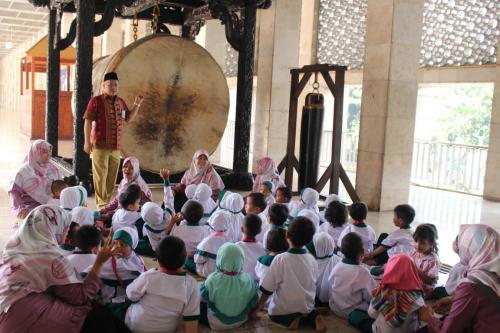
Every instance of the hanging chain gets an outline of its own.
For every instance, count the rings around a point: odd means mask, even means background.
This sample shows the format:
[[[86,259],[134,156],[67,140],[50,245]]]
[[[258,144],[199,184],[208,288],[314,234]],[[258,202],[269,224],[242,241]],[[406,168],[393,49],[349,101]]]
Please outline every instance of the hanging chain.
[[[132,23],[133,27],[133,37],[134,41],[137,41],[138,37],[138,27],[139,23],[138,20],[137,13],[135,13],[133,19]]]
[[[159,17],[159,10],[160,12],[159,4],[159,0],[154,0],[154,5],[152,15],[153,15],[151,24],[152,32],[152,33],[156,33],[157,32]]]
[[[313,92],[319,93],[319,88],[320,86],[318,80],[318,72],[315,72],[315,79],[312,86],[313,88]]]

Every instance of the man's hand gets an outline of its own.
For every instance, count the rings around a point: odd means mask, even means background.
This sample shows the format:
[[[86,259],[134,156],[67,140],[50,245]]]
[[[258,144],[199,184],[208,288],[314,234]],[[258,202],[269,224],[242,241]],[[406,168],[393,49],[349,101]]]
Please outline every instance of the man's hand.
[[[84,149],[85,153],[89,154],[89,155],[91,154],[93,150],[93,146],[92,143],[88,142],[87,141],[84,145]]]
[[[140,106],[144,99],[144,96],[142,95],[137,95],[134,101],[134,105],[139,106]]]

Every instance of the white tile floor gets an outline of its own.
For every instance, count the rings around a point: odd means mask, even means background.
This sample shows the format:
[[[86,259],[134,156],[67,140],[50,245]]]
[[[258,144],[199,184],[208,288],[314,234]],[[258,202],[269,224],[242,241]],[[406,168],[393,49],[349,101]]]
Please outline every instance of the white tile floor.
[[[451,249],[451,243],[457,234],[460,223],[486,223],[500,230],[500,203],[483,200],[479,197],[412,186],[410,190],[409,203],[415,207],[417,214],[414,224],[424,223],[433,223],[437,226],[439,235],[440,258],[443,262],[451,265],[457,262],[458,258]],[[10,213],[7,192],[11,180],[29,148],[30,141],[18,132],[19,124],[16,114],[7,112],[0,112],[0,243],[1,248],[11,233],[15,220]],[[392,212],[370,212],[367,221],[378,233],[389,232],[394,229],[392,222]],[[234,331],[259,332],[280,332],[285,331],[265,319],[258,322],[251,322]],[[330,332],[355,332],[345,321],[328,314],[327,319]],[[71,156],[72,143],[68,141],[61,141],[59,145],[59,153],[64,156]],[[162,193],[160,189],[153,191],[155,201],[160,202]],[[90,202],[91,208],[95,206],[92,199]]]

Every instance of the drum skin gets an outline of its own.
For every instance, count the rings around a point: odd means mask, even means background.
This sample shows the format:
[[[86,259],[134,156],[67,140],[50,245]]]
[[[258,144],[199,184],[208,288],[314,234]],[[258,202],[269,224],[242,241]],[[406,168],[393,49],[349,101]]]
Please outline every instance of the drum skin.
[[[155,34],[141,39],[118,51],[114,55],[98,59],[93,65],[93,95],[99,95],[105,73],[115,71],[119,79],[119,95],[132,108],[136,95],[143,95],[144,99],[138,114],[132,121],[125,124],[122,139],[122,155],[127,156],[134,156],[140,160],[141,168],[156,173],[162,168],[167,168],[176,173],[186,170],[190,165],[193,154],[198,149],[206,149],[211,155],[215,150],[221,139],[226,126],[229,109],[229,92],[225,76],[216,62],[206,50],[194,42],[183,38],[166,34]]]

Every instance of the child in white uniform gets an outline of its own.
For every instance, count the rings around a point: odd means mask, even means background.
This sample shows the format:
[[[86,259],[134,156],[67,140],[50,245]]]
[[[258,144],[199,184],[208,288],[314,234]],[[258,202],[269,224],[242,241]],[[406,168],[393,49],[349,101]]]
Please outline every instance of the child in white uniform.
[[[177,216],[171,220],[167,229],[170,230],[170,235],[176,236],[184,241],[186,246],[187,256],[184,268],[190,272],[196,275],[196,266],[194,262],[194,257],[197,247],[205,237],[209,236],[209,231],[208,226],[199,224],[203,216],[203,207],[197,202],[193,200],[189,200],[183,205],[180,217],[184,219],[179,224]]]
[[[141,213],[139,212],[140,206],[141,192],[141,188],[136,184],[132,183],[125,188],[119,195],[119,202],[121,207],[113,214],[112,221],[112,227],[115,231],[123,227],[135,227],[136,223],[141,217]]]
[[[97,252],[99,251],[102,238],[101,232],[93,226],[87,225],[80,227],[75,236],[75,242],[77,249],[71,255],[67,256],[67,260],[73,265],[78,273],[79,274],[87,269],[88,267],[93,265],[97,256]]]
[[[270,319],[290,329],[297,329],[301,323],[308,324],[319,331],[324,331],[326,327],[324,320],[314,309],[314,301],[316,293],[316,283],[318,272],[318,267],[314,257],[307,252],[304,246],[311,241],[315,232],[313,223],[305,217],[296,217],[290,224],[286,236],[290,247],[287,252],[277,255],[273,261],[267,273],[262,280],[260,286],[262,293],[259,303],[253,313],[254,319],[258,311],[262,310],[268,298],[271,297],[268,311]]]
[[[411,229],[410,225],[413,221],[415,216],[415,210],[409,204],[402,204],[404,205],[399,205],[394,208],[393,224],[400,229],[398,229],[392,232],[382,241],[381,246],[378,247],[372,252],[365,254],[364,258],[364,262],[369,265],[384,265],[391,256],[400,253],[410,254],[412,251],[415,245],[413,238],[413,232]],[[386,251],[388,255],[384,255]]]
[[[270,227],[267,221],[267,205],[263,193],[251,193],[246,197],[245,204],[245,210],[246,214],[254,214],[260,217],[262,222],[261,231],[255,238],[262,244],[264,239],[264,234],[268,231]]]
[[[52,198],[48,200],[47,205],[51,205],[60,206],[60,197],[62,190],[63,190],[68,187],[68,185],[65,181],[61,180],[54,180],[51,185],[51,188]]]
[[[276,203],[280,203],[286,205],[290,213],[291,212],[295,210],[296,201],[292,201],[293,194],[291,190],[287,187],[286,186],[282,186],[282,187],[277,188],[275,193]]]
[[[274,259],[278,254],[283,253],[287,251],[289,247],[286,238],[286,233],[285,229],[280,228],[276,228],[271,230],[267,233],[266,240],[266,249],[269,253],[259,257],[257,262],[255,266],[255,274],[258,279],[260,284],[262,280],[267,273],[271,264]]]
[[[405,254],[398,254],[391,257],[386,267],[380,286],[373,291],[373,296],[368,311],[368,315],[375,320],[371,327],[373,332],[388,333],[400,333],[415,332],[420,328],[419,313],[419,309],[425,304],[423,298],[422,285],[415,265],[410,257]]]
[[[216,265],[217,253],[220,247],[225,243],[229,241],[226,236],[226,232],[228,228],[228,224],[231,223],[231,217],[229,212],[223,211],[215,212],[211,219],[210,229],[214,232],[207,236],[198,244],[194,257],[194,262],[196,265],[196,270],[197,274],[205,278],[216,270]]]
[[[255,239],[256,235],[260,233],[262,222],[260,218],[256,215],[252,214],[247,214],[244,221],[244,225],[242,229],[243,235],[242,240],[236,244],[242,248],[244,255],[244,262],[243,271],[251,276],[254,280],[258,281],[255,271],[255,267],[258,259],[266,254],[264,246]]]
[[[223,198],[223,210],[229,218],[226,236],[229,241],[234,242],[238,242],[241,238],[241,228],[243,224],[244,216],[242,212],[244,206],[244,202],[243,198],[240,194],[236,193],[232,193]],[[211,217],[209,220],[209,224],[211,224]]]
[[[71,210],[76,207],[83,207],[87,206],[87,193],[86,189],[82,186],[74,186],[72,187],[67,187],[62,190],[60,196],[60,207],[66,210]]]
[[[265,181],[260,184],[259,188],[259,192],[263,194],[266,202],[266,205],[269,206],[275,203],[277,201],[276,200],[273,195],[273,183],[270,181]]]
[[[277,228],[285,229],[285,224],[287,220],[289,212],[287,206],[283,204],[272,204],[267,210],[268,214],[267,221],[268,227],[264,227],[268,229],[263,233],[262,244],[267,244],[267,236],[270,231]]]
[[[217,254],[217,270],[209,275],[205,282],[201,284],[200,288],[202,300],[201,307],[201,321],[209,325],[212,330],[224,330],[233,329],[240,326],[248,319],[250,311],[258,303],[258,290],[257,286],[251,277],[243,271],[244,254],[240,247],[231,243],[226,243],[219,250]]]
[[[302,190],[300,200],[293,210],[290,210],[291,218],[299,216],[302,210],[310,210],[316,217],[314,222],[318,221],[317,225],[319,226],[320,217],[319,212],[318,202],[319,198],[319,193],[315,190],[311,188],[306,188]]]
[[[336,264],[329,278],[331,286],[331,291],[329,303],[331,310],[337,315],[346,319],[353,310],[367,310],[371,299],[371,292],[377,285],[367,269],[359,263],[364,252],[363,247],[363,240],[357,233],[351,232],[344,236],[341,243],[341,250],[344,256],[341,262]]]
[[[185,189],[185,194],[188,200],[189,200],[193,199],[198,185],[196,184],[189,184],[191,185],[187,185]]]
[[[339,238],[338,242],[341,243],[344,236],[351,232],[355,232],[362,238],[363,242],[363,246],[365,253],[372,252],[376,240],[376,236],[375,232],[372,227],[366,224],[365,222],[368,212],[368,208],[365,203],[359,202],[354,202],[349,208],[349,213],[352,219],[352,223],[347,226],[342,232]]]
[[[317,304],[321,306],[328,306],[331,288],[331,285],[329,279],[330,275],[337,263],[341,261],[340,257],[334,254],[335,244],[331,236],[324,232],[319,232],[314,235],[312,244],[313,246],[312,252],[318,264],[318,279],[316,285],[317,287],[316,292]]]
[[[335,243],[336,252],[340,250],[340,245],[339,238],[341,234],[348,225],[347,222],[348,214],[346,206],[342,202],[338,201],[331,201],[326,207],[324,214],[324,218],[326,222],[321,225],[319,230],[328,233],[333,239]]]
[[[212,189],[208,185],[204,183],[200,183],[197,187],[193,199],[199,202],[203,207],[204,213],[202,218],[199,223],[200,225],[204,225],[208,223],[208,219],[216,208],[216,204],[212,198]]]
[[[124,323],[132,330],[136,332],[175,332],[181,319],[184,324],[184,332],[189,333],[196,333],[198,325],[200,298],[199,290],[196,280],[184,272],[182,268],[186,257],[186,251],[184,243],[181,239],[173,236],[166,236],[157,247],[157,257],[160,268],[153,268],[143,273],[129,285],[126,290],[127,297],[133,302],[127,310]]]

